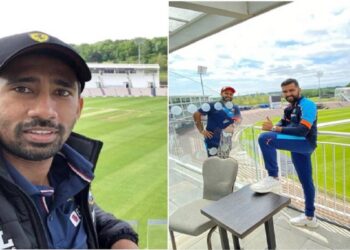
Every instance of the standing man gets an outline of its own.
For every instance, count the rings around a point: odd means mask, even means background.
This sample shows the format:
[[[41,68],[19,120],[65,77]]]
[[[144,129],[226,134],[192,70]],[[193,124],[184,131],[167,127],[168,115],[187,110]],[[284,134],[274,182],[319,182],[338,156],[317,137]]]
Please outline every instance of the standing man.
[[[90,184],[94,177],[93,172],[103,143],[71,132],[80,115],[83,105],[81,94],[86,82],[91,79],[91,73],[84,60],[74,51],[72,47],[56,38],[41,32],[29,32],[0,39],[0,212],[0,248],[65,248],[137,248],[138,236],[128,224],[103,211],[95,204],[90,192]]]
[[[239,124],[241,121],[241,116],[239,108],[237,105],[233,105],[232,101],[234,93],[236,92],[234,88],[229,86],[221,88],[221,100],[218,102],[213,102],[208,104],[206,109],[202,106],[199,110],[194,113],[193,117],[198,131],[202,134],[204,138],[208,156],[209,157],[218,155],[218,151],[220,151],[220,143],[222,138],[229,134],[232,136],[233,130],[233,124]],[[202,116],[207,115],[207,124],[206,128],[203,127],[202,120]],[[228,153],[226,153],[224,158],[228,158]],[[230,139],[229,151],[231,147],[231,141]],[[224,129],[229,130],[225,133]]]
[[[305,200],[305,213],[297,217],[290,220],[290,223],[297,226],[317,227],[318,223],[314,214],[315,208],[314,204],[315,192],[312,176],[311,154],[316,149],[317,131],[317,108],[314,102],[301,96],[301,90],[296,79],[288,79],[281,83],[283,96],[290,103],[284,111],[284,115],[280,122],[274,126],[269,118],[262,124],[262,130],[271,132],[262,133],[259,138],[259,143],[263,156],[266,168],[269,176],[251,186],[252,190],[259,193],[264,193],[281,190],[281,186],[278,179],[278,175],[277,154],[276,149],[286,150],[291,152],[291,158],[303,188]]]

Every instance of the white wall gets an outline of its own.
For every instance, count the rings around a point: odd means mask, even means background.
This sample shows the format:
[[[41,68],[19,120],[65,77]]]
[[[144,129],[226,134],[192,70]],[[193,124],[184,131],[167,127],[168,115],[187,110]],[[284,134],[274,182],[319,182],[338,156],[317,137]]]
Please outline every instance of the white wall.
[[[115,74],[105,73],[101,75],[97,73],[93,73],[92,75],[92,79],[88,82],[86,84],[86,88],[96,88],[98,85],[99,80],[99,76],[102,77],[104,87],[115,86],[125,86],[125,83],[128,82],[128,78],[127,74]],[[137,70],[135,74],[129,74],[129,76],[131,80],[133,88],[148,88],[149,82],[154,82],[155,86],[159,88],[159,72],[152,74],[145,74],[143,70]]]

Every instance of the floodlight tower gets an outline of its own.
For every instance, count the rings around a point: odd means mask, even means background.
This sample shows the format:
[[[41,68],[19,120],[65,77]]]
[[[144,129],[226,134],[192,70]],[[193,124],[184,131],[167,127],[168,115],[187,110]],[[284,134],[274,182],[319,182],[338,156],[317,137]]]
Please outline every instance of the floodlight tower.
[[[138,64],[142,63],[141,62],[141,46],[145,41],[145,39],[141,38],[137,38],[136,37],[135,42],[138,46]]]
[[[198,73],[200,76],[202,90],[202,94],[204,97],[204,89],[203,85],[202,74],[206,74],[207,70],[207,67],[203,66],[198,66]]]

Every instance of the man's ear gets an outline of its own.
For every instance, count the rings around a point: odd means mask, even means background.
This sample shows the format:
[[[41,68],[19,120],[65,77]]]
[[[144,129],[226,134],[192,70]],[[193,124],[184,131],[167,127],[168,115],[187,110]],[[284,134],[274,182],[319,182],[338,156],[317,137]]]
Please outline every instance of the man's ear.
[[[78,101],[79,103],[78,102],[77,113],[77,119],[80,118],[81,113],[84,105],[84,101],[83,98],[79,97]]]

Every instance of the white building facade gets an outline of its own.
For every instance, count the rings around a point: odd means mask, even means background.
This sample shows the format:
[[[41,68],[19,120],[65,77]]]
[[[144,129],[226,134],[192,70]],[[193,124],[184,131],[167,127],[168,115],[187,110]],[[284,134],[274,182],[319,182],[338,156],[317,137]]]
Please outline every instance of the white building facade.
[[[160,88],[160,66],[157,64],[114,64],[88,63],[88,66],[92,74],[92,79],[88,82],[86,82],[84,92],[83,90],[82,96],[86,97],[105,96],[167,96],[167,88]]]
[[[92,74],[92,79],[86,83],[86,88],[107,87],[125,87],[129,86],[131,88],[144,88],[159,87],[159,72],[160,66],[157,64],[108,64],[92,63],[88,63],[88,65]]]

